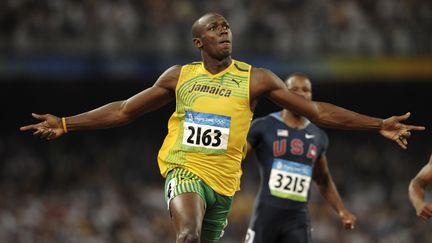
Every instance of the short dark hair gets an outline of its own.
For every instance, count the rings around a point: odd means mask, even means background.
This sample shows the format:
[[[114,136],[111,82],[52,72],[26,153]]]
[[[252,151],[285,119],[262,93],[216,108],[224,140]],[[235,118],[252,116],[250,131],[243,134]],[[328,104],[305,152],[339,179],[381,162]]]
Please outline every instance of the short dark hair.
[[[192,26],[191,31],[193,39],[194,38],[198,38],[200,35],[200,22],[199,24],[200,19],[201,19],[207,16],[218,15],[223,17],[224,16],[218,13],[212,12],[210,12],[203,15],[195,21],[193,25]]]
[[[300,72],[296,72],[287,77],[285,81],[286,81],[291,78],[297,76],[302,77],[306,79],[310,79],[309,78],[306,74]]]

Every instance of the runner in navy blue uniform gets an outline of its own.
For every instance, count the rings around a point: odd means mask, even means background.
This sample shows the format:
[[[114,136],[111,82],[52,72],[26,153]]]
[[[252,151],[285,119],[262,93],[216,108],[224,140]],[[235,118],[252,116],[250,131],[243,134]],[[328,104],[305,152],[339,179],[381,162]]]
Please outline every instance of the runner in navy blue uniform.
[[[247,138],[248,142],[248,154],[254,149],[258,159],[261,178],[261,187],[255,203],[255,207],[245,241],[247,243],[308,243],[312,242],[311,237],[311,229],[307,204],[310,192],[311,179],[315,181],[322,195],[326,199],[339,215],[344,227],[348,229],[353,229],[357,218],[345,208],[330,174],[325,153],[328,145],[328,138],[324,131],[317,127],[304,117],[295,114],[286,109],[255,120],[252,124]],[[294,74],[285,81],[289,89],[294,92],[308,99],[312,98],[311,82],[304,74]]]

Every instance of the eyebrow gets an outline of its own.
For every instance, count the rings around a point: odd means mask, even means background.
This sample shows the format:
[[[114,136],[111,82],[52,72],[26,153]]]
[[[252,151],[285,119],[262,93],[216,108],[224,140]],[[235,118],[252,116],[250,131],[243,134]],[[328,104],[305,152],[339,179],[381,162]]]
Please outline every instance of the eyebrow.
[[[214,21],[209,23],[205,26],[209,26],[216,25],[219,23],[216,21]]]
[[[222,24],[222,25],[224,24],[229,25],[227,21],[223,19],[222,20],[218,21],[220,20],[215,20],[206,24],[206,26],[216,25],[218,24]]]

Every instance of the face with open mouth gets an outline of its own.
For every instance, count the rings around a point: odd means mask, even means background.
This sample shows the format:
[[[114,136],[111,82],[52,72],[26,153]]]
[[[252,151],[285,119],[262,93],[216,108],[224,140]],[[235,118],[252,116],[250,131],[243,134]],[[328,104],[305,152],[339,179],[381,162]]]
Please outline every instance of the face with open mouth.
[[[230,47],[231,45],[231,41],[228,39],[226,39],[219,42],[219,43],[224,46],[226,47]]]

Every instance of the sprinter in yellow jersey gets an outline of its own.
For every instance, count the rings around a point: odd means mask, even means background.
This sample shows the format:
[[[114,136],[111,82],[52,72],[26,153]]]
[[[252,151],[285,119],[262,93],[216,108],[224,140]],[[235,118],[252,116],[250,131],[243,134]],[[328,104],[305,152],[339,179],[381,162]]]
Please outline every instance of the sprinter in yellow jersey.
[[[176,87],[177,106],[175,111],[168,122],[169,132],[159,153],[158,160],[163,177],[174,168],[182,168],[191,172],[203,180],[220,195],[232,196],[239,188],[241,169],[240,164],[245,146],[245,140],[253,114],[250,109],[249,96],[249,81],[251,66],[244,63],[233,60],[226,69],[215,74],[209,73],[201,61],[183,66]]]
[[[176,234],[176,242],[217,242],[221,236],[235,191],[239,189],[241,170],[240,165],[246,140],[246,136],[252,114],[260,97],[265,96],[282,107],[304,116],[317,125],[340,129],[375,130],[385,137],[398,143],[402,148],[406,148],[410,130],[423,131],[425,127],[408,125],[400,123],[408,118],[409,114],[382,119],[366,116],[326,103],[310,101],[289,91],[283,81],[269,70],[251,67],[247,64],[235,61],[231,58],[232,46],[232,34],[227,20],[219,14],[209,13],[198,19],[192,26],[193,43],[201,52],[202,62],[194,63],[183,66],[174,66],[168,69],[161,75],[153,86],[126,100],[113,102],[93,110],[78,115],[60,118],[49,114],[42,115],[32,114],[42,122],[21,127],[21,131],[34,130],[34,135],[50,140],[72,131],[117,127],[131,122],[141,115],[161,107],[176,99],[176,110],[168,122],[169,132],[159,153],[158,160],[162,176],[166,177],[165,194]]]

